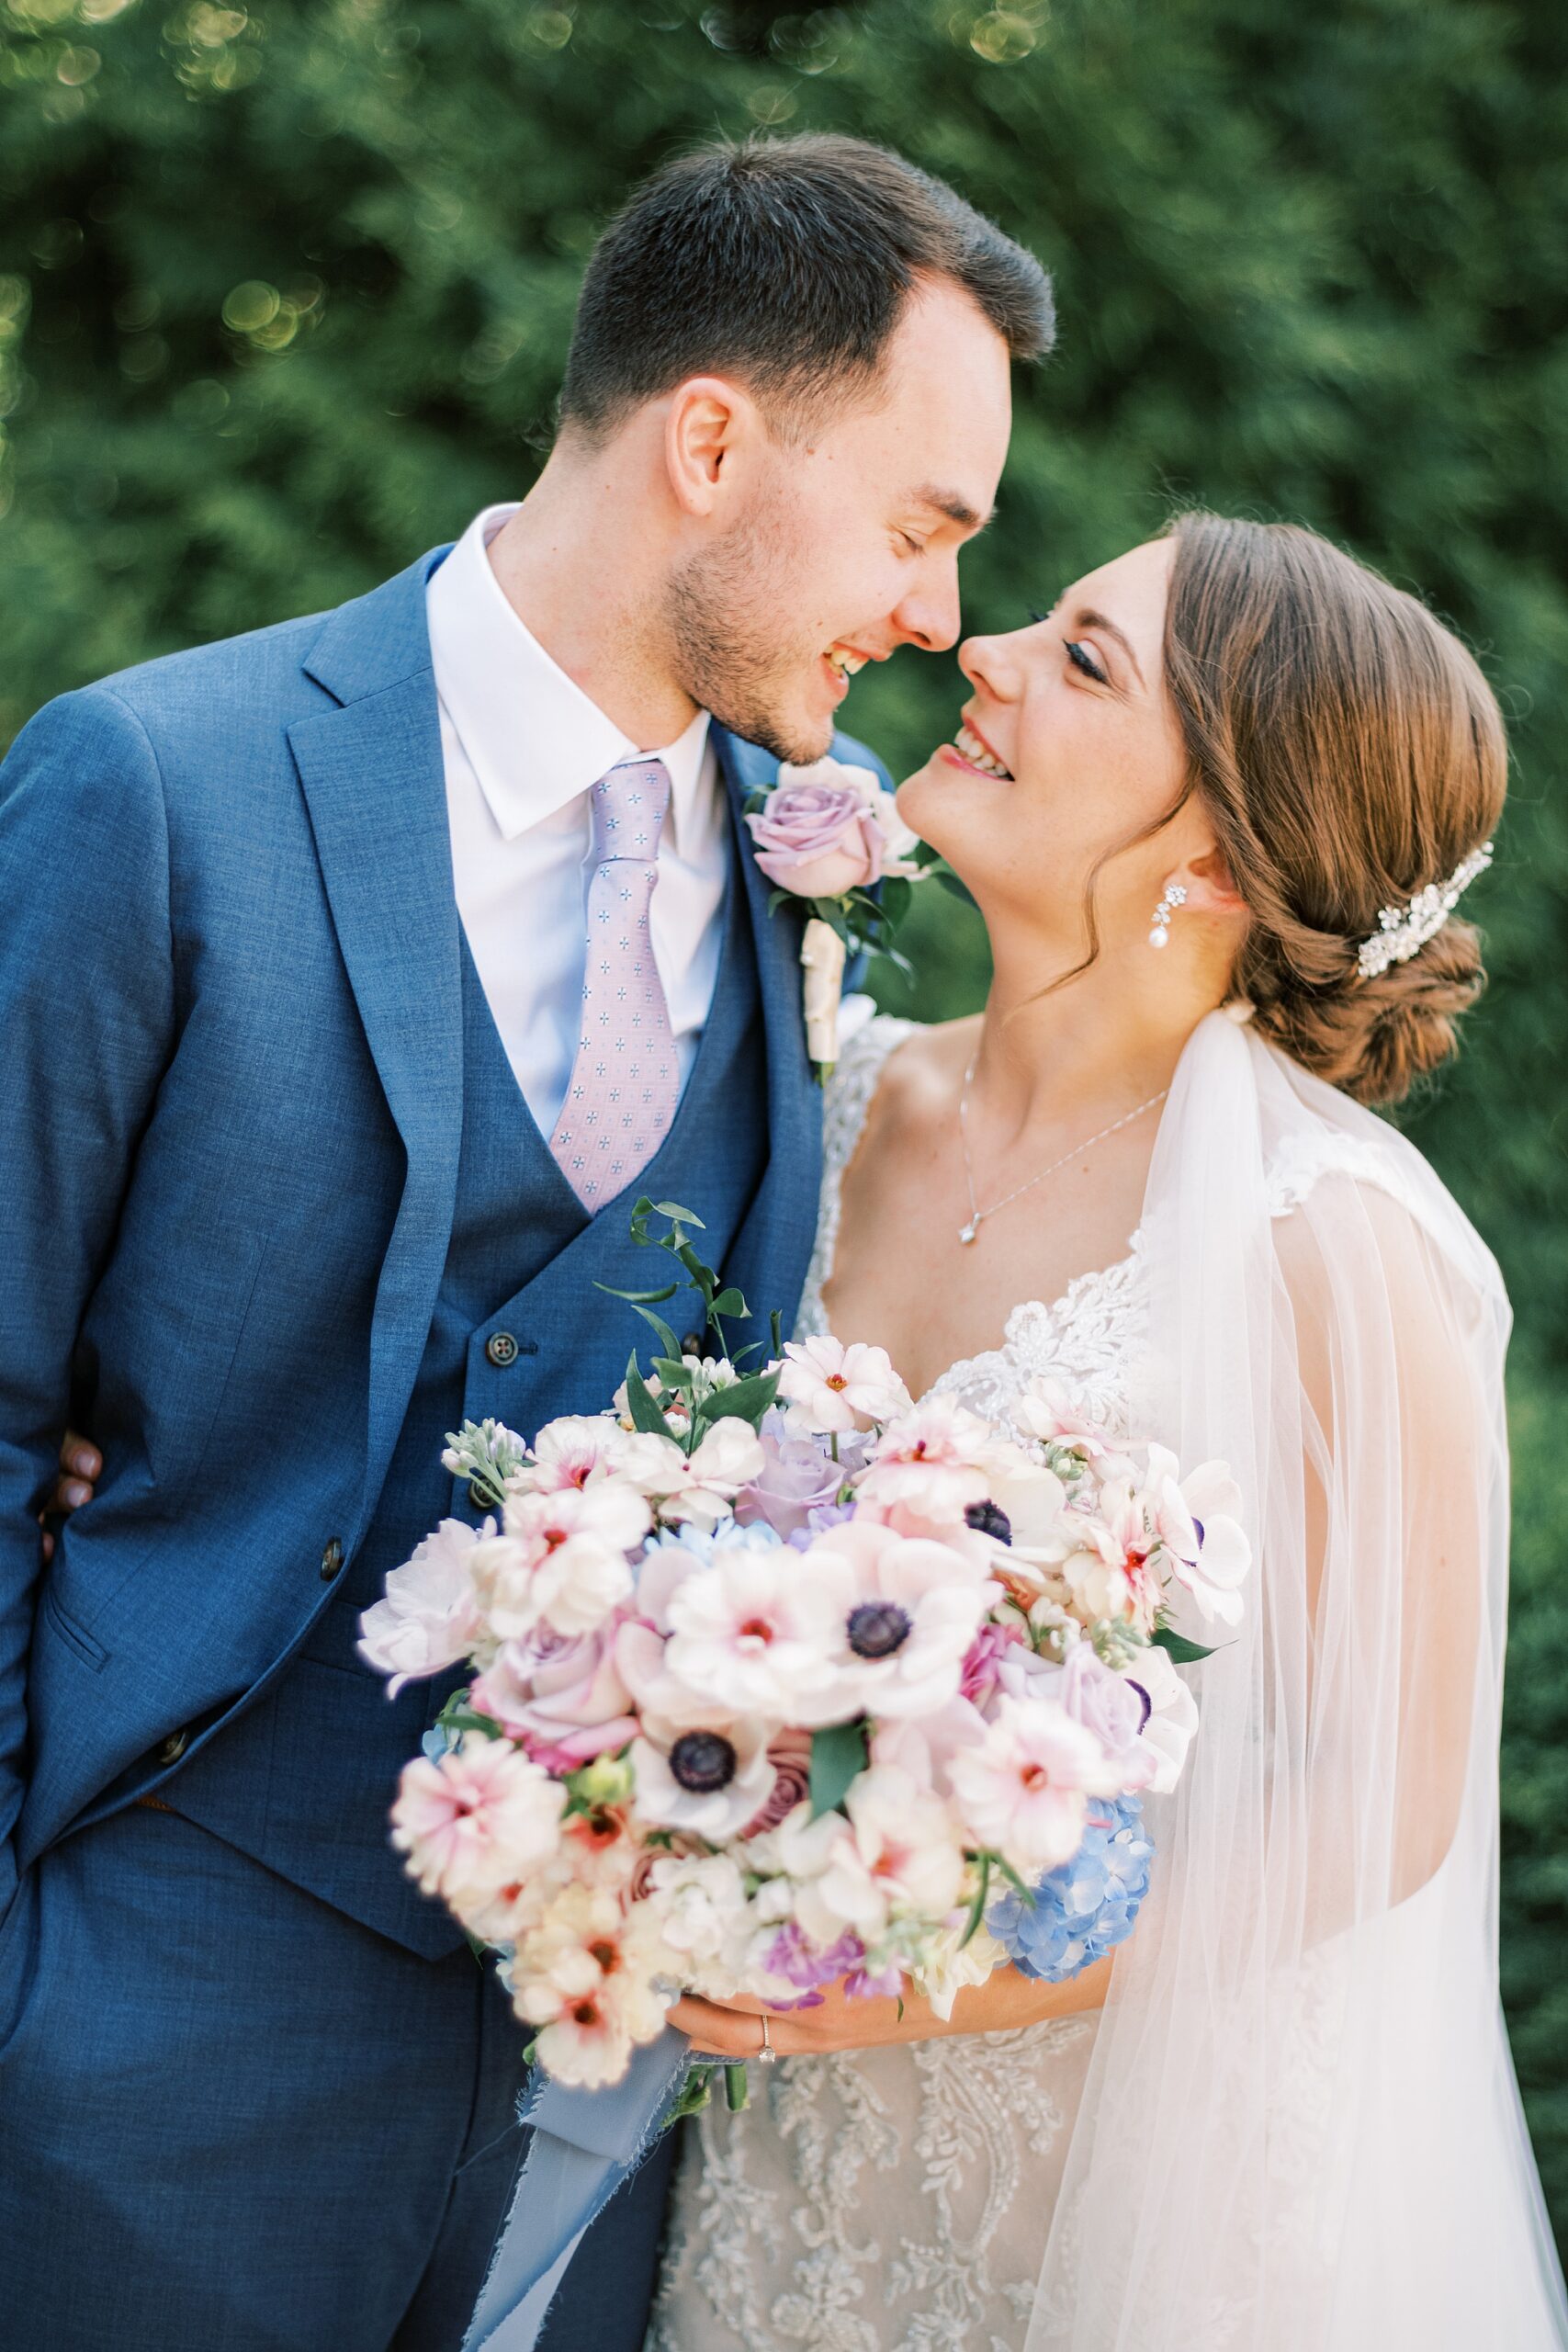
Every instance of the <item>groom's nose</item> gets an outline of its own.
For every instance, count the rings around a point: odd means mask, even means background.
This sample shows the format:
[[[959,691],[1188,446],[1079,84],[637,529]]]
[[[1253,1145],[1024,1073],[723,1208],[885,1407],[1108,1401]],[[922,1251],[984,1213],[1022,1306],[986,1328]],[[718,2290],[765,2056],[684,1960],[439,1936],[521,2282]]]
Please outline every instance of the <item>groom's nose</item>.
[[[901,640],[931,651],[946,651],[957,642],[961,627],[961,611],[955,555],[950,562],[926,560],[919,567],[920,574],[890,616]]]

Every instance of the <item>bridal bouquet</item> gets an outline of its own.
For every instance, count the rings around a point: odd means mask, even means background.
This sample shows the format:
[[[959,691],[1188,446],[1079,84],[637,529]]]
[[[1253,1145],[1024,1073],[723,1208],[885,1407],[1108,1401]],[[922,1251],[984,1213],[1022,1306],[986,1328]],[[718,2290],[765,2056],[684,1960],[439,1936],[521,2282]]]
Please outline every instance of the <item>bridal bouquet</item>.
[[[470,1660],[476,1671],[404,1772],[391,1820],[410,1872],[502,1960],[513,2003],[547,2072],[575,2085],[615,2082],[681,1991],[807,2006],[838,1978],[854,1994],[924,1993],[941,2012],[1003,1960],[1053,1979],[1076,1973],[1127,1934],[1148,1881],[1139,1797],[1175,1784],[1198,1719],[1174,1663],[1208,1655],[1166,1622],[1179,1593],[1208,1622],[1235,1624],[1249,1557],[1234,1483],[1219,1463],[1183,1475],[1168,1451],[1115,1449],[1040,1383],[1023,1400],[1021,1437],[938,1395],[915,1404],[881,1349],[823,1338],[782,1347],[763,1370],[742,1370],[724,1353],[723,1323],[746,1308],[700,1261],[688,1211],[642,1201],[633,1217],[638,1241],[670,1250],[698,1294],[718,1352],[686,1355],[654,1309],[681,1285],[626,1296],[658,1331],[662,1352],[600,1414],[553,1420],[528,1443],[493,1421],[465,1426],[444,1458],[491,1516],[479,1529],[448,1520],[424,1541],[363,1620],[362,1653],[394,1683]]]

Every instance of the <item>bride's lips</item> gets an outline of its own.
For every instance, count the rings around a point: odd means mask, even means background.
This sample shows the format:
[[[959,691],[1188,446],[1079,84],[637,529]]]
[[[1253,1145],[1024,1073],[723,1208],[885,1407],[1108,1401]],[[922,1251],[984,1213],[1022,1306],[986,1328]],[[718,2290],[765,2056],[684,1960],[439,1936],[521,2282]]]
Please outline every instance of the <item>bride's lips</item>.
[[[952,764],[993,782],[1010,782],[1014,780],[1010,772],[972,718],[961,719],[955,741],[938,746],[938,753]],[[979,758],[969,755],[978,752]]]

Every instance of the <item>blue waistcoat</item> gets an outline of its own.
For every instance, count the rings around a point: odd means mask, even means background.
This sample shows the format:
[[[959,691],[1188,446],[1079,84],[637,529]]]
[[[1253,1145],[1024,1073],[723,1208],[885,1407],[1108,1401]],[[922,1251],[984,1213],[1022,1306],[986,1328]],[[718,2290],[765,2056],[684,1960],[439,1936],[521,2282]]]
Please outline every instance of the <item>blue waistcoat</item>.
[[[542,1418],[604,1408],[648,1327],[592,1284],[613,1278],[636,1193],[678,1201],[702,1217],[706,1261],[730,1268],[767,1164],[766,1067],[756,1047],[760,1005],[756,958],[742,889],[730,887],[712,1011],[673,1126],[634,1185],[586,1223],[517,1087],[465,940],[462,944],[463,1057],[462,1137],[451,1235],[430,1329],[378,1508],[363,1543],[292,1668],[268,1695],[203,1751],[168,1790],[167,1801],[179,1811],[367,1925],[434,1959],[462,1943],[462,1932],[443,1906],[419,1895],[388,1842],[388,1814],[400,1773],[460,1674],[406,1686],[395,1701],[356,1652],[360,1612],[380,1596],[384,1578],[445,1516],[477,1521],[465,1489],[440,1464],[446,1434],[466,1419],[500,1418],[529,1437]],[[531,1396],[528,1368],[540,1353],[542,1326],[559,1329],[563,1317],[574,1334],[568,1389]],[[663,1261],[650,1261],[647,1288],[657,1285]],[[763,1316],[773,1302],[748,1298]]]

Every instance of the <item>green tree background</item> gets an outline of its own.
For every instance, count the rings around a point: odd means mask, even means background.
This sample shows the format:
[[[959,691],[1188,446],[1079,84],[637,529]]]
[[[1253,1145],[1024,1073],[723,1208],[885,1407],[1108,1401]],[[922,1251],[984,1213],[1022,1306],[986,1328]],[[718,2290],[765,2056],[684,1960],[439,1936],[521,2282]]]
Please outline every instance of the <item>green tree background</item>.
[[[1061,355],[1023,385],[1000,518],[965,566],[970,626],[998,628],[1188,502],[1314,524],[1424,594],[1477,645],[1513,721],[1517,771],[1496,867],[1476,896],[1495,978],[1460,1064],[1407,1119],[1501,1255],[1519,1312],[1513,1396],[1518,1471],[1514,1623],[1504,1775],[1504,1980],[1515,2048],[1553,2213],[1568,2237],[1568,1988],[1558,1962],[1568,1921],[1568,1619],[1559,1566],[1567,1510],[1568,1259],[1563,1241],[1568,854],[1562,723],[1568,682],[1568,26],[1560,0],[883,0],[804,11],[746,0],[0,0],[0,742],[51,694],[161,651],[329,605],[369,586],[529,481],[546,446],[581,259],[626,187],[680,146],[716,131],[832,126],[886,141],[945,175],[1043,255],[1058,278]],[[856,684],[849,719],[899,767],[948,730],[959,696],[950,665],[908,657]],[[969,918],[949,901],[922,918],[920,1012],[973,1006],[985,988],[984,950]]]

